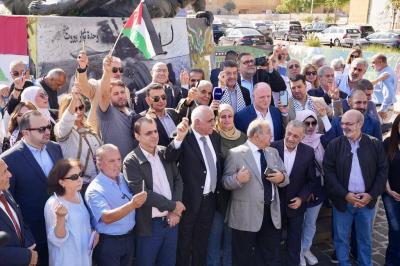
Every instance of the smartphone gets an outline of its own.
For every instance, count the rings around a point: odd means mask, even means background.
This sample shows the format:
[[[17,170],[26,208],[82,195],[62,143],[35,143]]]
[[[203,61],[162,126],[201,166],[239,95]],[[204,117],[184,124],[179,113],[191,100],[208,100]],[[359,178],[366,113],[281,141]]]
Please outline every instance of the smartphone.
[[[267,167],[265,171],[264,170],[264,175],[268,177],[268,175],[275,173],[276,173],[276,171],[272,169]]]
[[[213,90],[213,100],[215,100],[220,101],[222,98],[224,93],[223,92],[222,88],[218,87],[215,87]]]
[[[280,91],[279,94],[279,100],[280,104],[284,106],[288,106],[288,93],[285,89],[284,91]]]

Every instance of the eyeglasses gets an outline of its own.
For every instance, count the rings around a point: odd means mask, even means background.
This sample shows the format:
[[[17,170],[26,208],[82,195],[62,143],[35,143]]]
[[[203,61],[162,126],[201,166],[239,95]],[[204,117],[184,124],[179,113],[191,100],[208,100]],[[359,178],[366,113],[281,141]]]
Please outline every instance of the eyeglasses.
[[[347,126],[347,127],[355,125],[357,122],[341,122],[341,126]]]
[[[294,64],[287,67],[290,69],[297,68],[301,67],[297,64]]]
[[[153,96],[152,98],[154,102],[159,102],[160,100],[161,99],[165,101],[167,98],[167,96],[166,95],[162,95],[160,96]]]
[[[47,93],[39,93],[38,96],[43,99],[47,99],[49,97]]]
[[[315,127],[317,125],[317,121],[311,121],[313,122],[308,121],[304,121],[305,126],[308,127],[312,127],[310,126]]]
[[[353,54],[349,56],[352,58],[358,58],[361,56],[358,54]]]
[[[112,67],[112,73],[117,73],[119,71],[121,73],[125,72],[124,71],[122,67]]]
[[[308,71],[304,73],[308,76],[309,75],[315,75],[313,76],[317,75],[317,72],[315,71]]]
[[[75,107],[75,111],[76,113],[79,109],[79,111],[84,111],[85,107],[84,105],[79,105],[81,106]]]
[[[47,124],[49,125],[37,128],[28,128],[25,130],[32,131],[37,131],[41,134],[43,134],[46,130],[46,129],[50,131],[52,130],[52,126],[51,124]]]
[[[242,62],[244,65],[254,64],[255,62],[255,60],[249,60]]]
[[[194,83],[195,82],[199,82],[201,80],[199,79],[190,79],[190,82]]]
[[[73,181],[77,180],[84,175],[83,174],[81,171],[80,173],[71,175],[71,176],[63,178],[64,179],[68,179]]]

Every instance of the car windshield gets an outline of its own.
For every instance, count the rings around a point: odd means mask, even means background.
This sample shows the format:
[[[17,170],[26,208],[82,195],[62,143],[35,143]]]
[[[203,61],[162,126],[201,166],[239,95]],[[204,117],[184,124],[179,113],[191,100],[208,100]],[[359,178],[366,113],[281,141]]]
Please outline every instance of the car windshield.
[[[346,29],[346,33],[351,34],[356,34],[360,33],[360,31],[356,29]]]
[[[301,30],[301,26],[295,25],[291,25],[290,28],[290,30]]]
[[[242,35],[246,36],[251,35],[263,35],[257,31],[257,30],[249,28],[239,28],[238,30],[240,31]]]

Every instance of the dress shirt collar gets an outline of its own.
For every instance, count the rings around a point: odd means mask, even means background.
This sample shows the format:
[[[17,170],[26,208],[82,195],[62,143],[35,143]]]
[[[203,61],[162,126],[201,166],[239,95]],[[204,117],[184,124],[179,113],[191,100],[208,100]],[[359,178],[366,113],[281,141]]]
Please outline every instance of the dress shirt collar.
[[[260,116],[264,118],[268,116],[267,115],[269,114],[269,106],[265,115],[261,113],[261,112],[257,110],[255,106],[254,107],[255,111],[258,117],[259,116]]]
[[[250,149],[252,153],[258,153],[258,149],[259,150],[261,149],[259,148],[253,143],[249,140],[246,141],[246,142]]]
[[[42,149],[37,149],[39,148],[34,147],[27,143],[25,139],[22,139],[25,144],[29,149],[32,153],[35,152],[41,152],[46,150],[46,145],[43,146]]]
[[[123,177],[121,172],[119,175],[117,181],[107,176],[101,171],[100,171],[97,177],[100,180],[98,181],[104,182],[111,185],[117,184],[117,185],[121,184]]]
[[[155,151],[154,155],[150,153],[141,147],[139,143],[139,146],[141,150],[145,156],[148,160],[151,159],[153,159],[158,156],[158,145],[155,149]]]
[[[362,137],[362,134],[358,139],[354,141],[348,138],[347,138],[351,147],[353,154],[359,147],[360,141]]]
[[[291,151],[287,148],[286,143],[284,140],[284,152],[293,153],[293,152],[296,153],[297,152],[298,144],[295,149]]]
[[[243,82],[245,82],[252,83],[253,81],[252,77],[250,80],[245,79],[240,73],[241,84]]]
[[[204,136],[202,135],[193,128],[192,129],[192,130],[197,141],[201,141],[200,138]],[[209,135],[204,135],[205,138],[209,138]]]

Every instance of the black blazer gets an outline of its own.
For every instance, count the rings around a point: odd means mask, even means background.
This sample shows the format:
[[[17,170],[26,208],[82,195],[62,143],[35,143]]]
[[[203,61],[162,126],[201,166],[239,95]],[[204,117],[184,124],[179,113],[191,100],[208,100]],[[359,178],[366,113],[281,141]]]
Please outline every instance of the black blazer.
[[[243,96],[244,102],[245,100],[245,105],[248,106],[251,104],[251,100],[250,93],[248,89],[244,87],[239,85],[241,92]]]
[[[142,236],[151,236],[152,232],[152,207],[156,207],[161,211],[173,211],[176,206],[176,201],[181,201],[182,197],[183,183],[177,167],[176,162],[171,161],[169,162],[165,160],[164,156],[166,148],[158,145],[158,154],[164,167],[170,187],[172,196],[171,200],[169,200],[160,194],[153,192],[153,181],[151,165],[139,146],[126,156],[123,165],[123,172],[126,180],[131,191],[136,194],[142,191],[142,180],[145,180],[145,189],[148,193],[146,202],[142,206],[141,208],[137,209],[135,217],[136,221],[135,229],[138,234]]]
[[[159,140],[158,145],[165,146],[165,147],[169,145],[172,139],[168,135],[163,125],[160,120],[156,117],[155,121],[157,125],[157,128],[159,136]],[[175,125],[178,125],[182,119],[181,115],[177,113],[175,109],[170,108],[166,108],[165,110],[168,115],[170,116],[173,121]],[[135,117],[134,120],[133,124],[141,117],[145,116],[147,112],[148,111],[144,111],[140,113],[140,117]]]
[[[320,179],[316,177],[316,173],[314,161],[315,159],[314,150],[306,144],[298,143],[297,150],[292,170],[289,177],[290,183],[285,187],[279,189],[282,211],[282,215],[286,214],[289,217],[293,217],[303,215],[307,206],[306,202],[313,188]],[[284,140],[280,140],[272,143],[271,146],[277,149],[283,162],[284,160]],[[288,207],[291,199],[296,197],[300,197],[302,201],[301,206],[295,210]]]
[[[348,192],[349,179],[351,170],[352,160],[351,146],[346,136],[340,136],[331,141],[325,151],[323,163],[323,167],[325,175],[325,187],[328,193],[328,197],[339,211],[345,211],[347,202],[345,198]],[[367,206],[372,209],[375,205],[377,197],[384,192],[388,173],[388,164],[385,152],[381,141],[366,134],[362,134],[357,152],[358,157],[365,185],[365,192],[371,195],[372,199]]]
[[[268,83],[271,87],[272,91],[277,92],[286,90],[286,84],[285,82],[279,73],[275,70],[274,69],[272,73],[267,72],[267,71],[262,69],[258,69],[254,75],[253,78],[253,85],[257,84],[259,82],[264,82]],[[239,73],[238,78],[238,83],[241,87],[241,78]],[[273,101],[270,102],[273,103]]]
[[[15,145],[0,156],[7,164],[9,170],[12,174],[10,181],[10,188],[9,190],[20,207],[24,218],[24,220],[31,230],[36,242],[41,244],[47,242],[44,214],[44,206],[49,196],[47,190],[48,181],[47,177],[37,162],[29,149],[22,140],[15,144]],[[63,157],[60,146],[56,143],[50,141],[46,146],[49,154],[54,164]]]
[[[4,245],[0,247],[0,266],[21,265],[28,265],[31,259],[31,253],[28,248],[34,244],[35,242],[32,235],[30,231],[26,225],[23,220],[21,211],[19,207],[12,197],[11,194],[6,191],[3,191],[6,197],[8,203],[17,215],[18,221],[20,226],[21,232],[23,239],[22,246],[18,236],[15,230],[15,228],[7,213],[0,208],[0,231],[3,231],[7,233],[9,238],[8,242]]]
[[[170,108],[176,108],[177,105],[179,101],[182,97],[182,88],[175,86],[168,86],[165,90],[165,92],[167,96],[167,107]],[[146,96],[146,88],[144,88],[135,93],[135,100],[134,109],[136,113],[140,113],[143,111],[147,110],[149,107],[145,100]]]
[[[179,149],[175,149],[173,143],[167,147],[166,155],[166,159],[170,161],[178,161],[178,166],[184,185],[182,199],[186,209],[186,213],[196,214],[199,210],[202,199],[205,180],[207,172],[205,163],[203,159],[199,145],[192,130],[190,130],[181,145]],[[220,199],[220,195],[223,191],[221,182],[222,170],[222,163],[220,137],[215,131],[209,136],[213,146],[217,160],[216,166],[217,168],[217,186],[216,191],[218,210],[223,211],[219,205]]]

